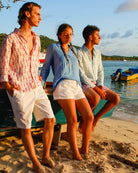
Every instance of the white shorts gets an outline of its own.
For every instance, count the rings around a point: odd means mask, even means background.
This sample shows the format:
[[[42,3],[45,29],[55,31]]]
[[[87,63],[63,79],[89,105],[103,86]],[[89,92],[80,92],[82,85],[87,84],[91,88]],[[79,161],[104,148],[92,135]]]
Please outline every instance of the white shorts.
[[[53,96],[54,100],[63,99],[73,99],[78,100],[84,98],[85,98],[85,96],[83,92],[81,87],[80,86],[77,81],[65,79],[66,80],[62,80],[57,86],[53,93]]]
[[[7,91],[8,96],[10,100],[13,111],[16,121],[17,127],[21,128],[22,129],[27,129],[31,128],[32,114],[33,111],[36,121],[40,121],[44,119],[45,118],[54,118],[54,114],[52,108],[51,109],[51,104],[45,92],[42,87],[43,86],[40,86],[27,92],[23,92],[15,89],[14,91],[13,98]]]

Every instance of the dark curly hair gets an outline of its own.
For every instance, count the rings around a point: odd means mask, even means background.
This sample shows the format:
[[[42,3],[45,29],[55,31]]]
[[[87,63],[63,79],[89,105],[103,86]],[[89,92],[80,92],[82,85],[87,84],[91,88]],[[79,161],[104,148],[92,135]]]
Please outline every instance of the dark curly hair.
[[[83,37],[86,43],[88,41],[89,35],[93,34],[95,30],[96,31],[100,31],[100,30],[97,26],[91,25],[87,25],[84,29],[82,33]]]
[[[36,6],[40,8],[41,10],[41,6],[36,3],[32,2],[28,2],[26,3],[20,8],[18,17],[18,21],[19,25],[21,25],[25,22],[26,18],[25,12],[27,11],[31,12],[33,7]]]

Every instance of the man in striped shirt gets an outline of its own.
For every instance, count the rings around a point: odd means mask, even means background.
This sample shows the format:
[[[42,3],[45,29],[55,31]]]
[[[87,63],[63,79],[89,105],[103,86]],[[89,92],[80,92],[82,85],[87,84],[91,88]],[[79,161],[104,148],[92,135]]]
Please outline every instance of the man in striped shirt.
[[[52,110],[50,102],[42,87],[41,82],[38,76],[39,57],[40,49],[40,40],[38,36],[32,31],[32,27],[38,27],[39,23],[41,19],[41,14],[40,12],[41,6],[37,4],[32,2],[28,2],[21,7],[19,11],[18,22],[21,28],[15,30],[5,38],[2,44],[0,51],[0,81],[4,86],[6,90],[11,103],[14,114],[16,121],[17,127],[21,129],[21,135],[23,143],[28,154],[33,164],[34,171],[37,173],[46,173],[46,170],[42,166],[36,156],[33,140],[31,134],[31,129],[32,113],[33,111],[37,122],[38,121],[44,120],[43,145],[43,152],[42,163],[52,167],[56,166],[50,157],[50,148],[53,136],[53,131],[55,122],[55,118]]]

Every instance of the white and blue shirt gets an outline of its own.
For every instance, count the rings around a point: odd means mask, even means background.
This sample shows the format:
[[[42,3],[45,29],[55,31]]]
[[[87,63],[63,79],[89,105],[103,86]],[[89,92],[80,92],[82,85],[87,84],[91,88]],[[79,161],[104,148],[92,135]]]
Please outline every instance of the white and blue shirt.
[[[97,86],[101,85],[102,86],[103,86],[104,78],[104,74],[102,62],[101,53],[100,51],[94,48],[93,51],[93,58],[92,60],[91,54],[89,50],[84,44],[78,51],[78,55],[80,64],[80,79],[83,84],[88,85],[93,88],[96,86],[92,81],[97,83]]]

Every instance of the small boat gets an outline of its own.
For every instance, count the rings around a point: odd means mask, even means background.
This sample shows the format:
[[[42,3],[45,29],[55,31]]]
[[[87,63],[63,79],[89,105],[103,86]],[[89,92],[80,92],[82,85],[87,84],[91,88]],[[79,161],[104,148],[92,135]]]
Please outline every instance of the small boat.
[[[124,71],[121,69],[117,69],[116,72],[111,75],[111,80],[114,81],[127,81],[132,80],[138,78],[138,66],[130,68],[128,70]]]

